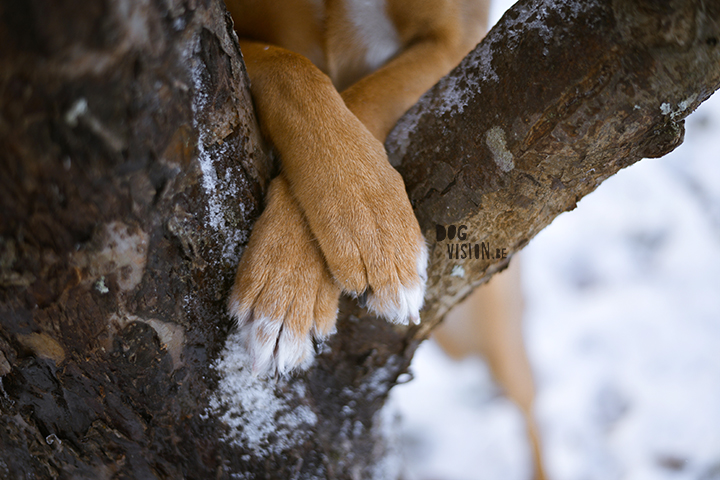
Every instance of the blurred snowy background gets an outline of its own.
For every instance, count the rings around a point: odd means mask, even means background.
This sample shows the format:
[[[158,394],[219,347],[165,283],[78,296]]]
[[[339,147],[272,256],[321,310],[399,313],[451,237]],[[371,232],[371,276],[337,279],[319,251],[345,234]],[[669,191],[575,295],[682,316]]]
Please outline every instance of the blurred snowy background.
[[[685,143],[663,159],[645,160],[616,174],[578,204],[577,210],[563,214],[533,240],[523,253],[523,284],[526,301],[525,326],[526,343],[537,384],[536,416],[541,430],[546,468],[552,480],[720,480],[720,95],[716,94],[686,120]],[[401,434],[406,480],[528,480],[531,473],[530,453],[520,412],[491,381],[487,367],[480,359],[450,360],[432,340],[421,345],[411,368],[416,379],[394,389],[388,409],[402,415]],[[512,2],[494,1],[492,18],[495,22]]]

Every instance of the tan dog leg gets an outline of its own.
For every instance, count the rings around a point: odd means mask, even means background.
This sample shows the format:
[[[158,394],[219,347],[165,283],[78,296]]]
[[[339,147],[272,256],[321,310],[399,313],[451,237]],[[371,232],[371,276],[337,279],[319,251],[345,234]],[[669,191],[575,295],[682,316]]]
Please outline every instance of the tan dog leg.
[[[229,299],[229,308],[237,320],[253,359],[253,370],[255,374],[276,371],[282,373],[298,366],[302,367],[312,360],[313,354],[312,338],[321,339],[334,332],[340,290],[332,279],[299,208],[290,194],[287,182],[281,174],[272,181],[266,197],[267,206],[254,227],[250,241],[241,259],[235,284]]]
[[[394,322],[418,321],[423,299],[427,258],[426,246],[406,195],[401,177],[389,164],[383,147],[347,108],[327,77],[303,57],[283,49],[250,42],[241,42],[251,82],[252,93],[264,132],[280,152],[284,176],[302,215],[290,215],[278,208],[263,214],[263,228],[256,227],[251,236],[251,244],[244,254],[230,304],[230,312],[243,324],[253,318],[257,323],[258,311],[263,312],[268,331],[308,332],[313,322],[313,309],[293,302],[293,308],[305,315],[286,315],[282,308],[300,285],[287,275],[295,269],[311,274],[313,281],[323,283],[328,268],[342,290],[355,295],[367,293],[368,308]],[[303,350],[295,344],[271,344],[271,340],[255,336],[260,345],[251,345],[260,372],[276,369],[282,372],[298,366],[285,358],[300,361],[305,355],[283,354],[283,349]],[[285,250],[281,258],[274,257],[272,264],[251,258],[263,249],[272,249],[265,242],[276,240],[278,245],[300,244],[315,249],[314,256],[325,261],[299,262]],[[302,220],[303,214],[311,229],[286,220],[290,216]],[[264,285],[263,296],[252,298],[255,284]],[[315,292],[320,287],[303,278],[309,289]],[[309,345],[309,337],[301,340],[303,345]],[[245,273],[248,266],[255,266],[254,271]],[[275,360],[266,361],[269,351]]]
[[[263,129],[280,153],[283,173],[310,226],[333,276],[344,291],[354,295],[367,293],[367,306],[379,315],[395,322],[419,321],[419,311],[423,300],[427,249],[405,191],[402,177],[390,166],[383,146],[347,108],[329,79],[304,57],[283,49],[251,42],[241,42],[251,82],[251,88]]]
[[[241,40],[240,45],[251,82],[251,89],[264,135],[270,139],[280,154],[283,174],[294,198],[310,228],[295,234],[298,240],[308,244],[316,243],[327,267],[341,289],[353,295],[366,294],[368,310],[397,323],[418,322],[424,296],[427,249],[404,188],[402,178],[389,164],[381,142],[402,113],[470,50],[482,36],[483,28],[477,23],[485,7],[472,10],[480,16],[469,15],[470,10],[458,3],[422,2],[417,9],[413,2],[393,0],[388,2],[388,11],[407,47],[386,65],[355,84],[340,95],[328,77],[302,55],[269,44]],[[271,307],[274,298],[295,288],[281,279],[273,282],[278,291],[247,301],[249,277],[240,272],[229,311],[243,323],[253,318],[249,310],[273,312],[267,321],[275,330],[307,331],[306,327],[295,327],[295,321],[306,325],[313,320],[285,316]],[[295,365],[281,361],[283,344],[278,342],[273,351],[273,362],[259,361],[260,365],[291,370]],[[282,272],[295,267],[291,260],[277,259],[289,263],[288,268],[275,266]],[[263,347],[251,346],[259,353],[270,348],[269,339]],[[259,248],[249,249],[243,257],[254,255]],[[254,273],[265,279],[268,273],[258,270]],[[249,258],[240,268],[257,263]]]
[[[428,90],[461,61],[480,41],[486,32],[489,7],[489,2],[476,0],[455,2],[418,2],[411,0],[390,0],[389,12],[399,27],[399,33],[410,45],[398,55],[376,71],[358,81],[342,92],[342,97],[348,107],[373,134],[383,142],[400,117]]]
[[[449,46],[441,42],[428,42],[415,45],[374,73],[362,79],[342,93],[342,97],[349,109],[356,115],[375,137],[383,141],[402,114],[418,101],[420,96],[451,70],[469,52],[454,45]]]
[[[522,332],[522,322],[523,304],[520,282],[519,262],[515,259],[507,270],[493,277],[490,282],[476,289],[467,300],[450,312],[443,323],[434,332],[435,338],[447,353],[457,359],[473,354],[479,354],[485,358],[495,379],[510,399],[520,408],[526,423],[534,460],[536,480],[545,480],[545,475],[542,461],[538,428],[533,415],[533,406],[535,391],[531,369],[527,357]]]

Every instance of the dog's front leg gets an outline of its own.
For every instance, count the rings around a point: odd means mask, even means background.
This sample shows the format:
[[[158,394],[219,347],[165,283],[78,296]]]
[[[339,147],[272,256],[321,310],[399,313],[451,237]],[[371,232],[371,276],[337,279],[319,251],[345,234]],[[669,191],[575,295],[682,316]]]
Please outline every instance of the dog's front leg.
[[[291,240],[318,248],[339,288],[351,294],[366,296],[368,308],[394,322],[418,321],[423,299],[427,253],[425,243],[407,197],[401,177],[388,163],[384,147],[348,109],[328,78],[304,57],[277,47],[242,41],[241,46],[251,82],[251,89],[263,132],[272,142],[280,155],[283,176],[310,229],[294,233]],[[245,252],[234,294],[235,305],[244,305],[242,283],[273,274],[260,265],[248,276],[241,270],[254,263],[251,248]],[[282,302],[288,289],[280,285],[285,279],[278,279],[264,296],[269,302],[273,297]],[[317,269],[316,263],[297,265],[294,260],[281,256],[274,261],[292,263],[291,269]],[[272,226],[253,232],[252,244],[255,237],[271,238],[275,236]],[[230,308],[232,313],[242,320],[248,319],[246,310]],[[282,217],[287,214],[277,208],[273,215]],[[284,222],[270,222],[279,228]]]
[[[473,22],[474,28],[456,26],[452,28],[453,22],[440,28],[430,29],[414,39],[413,43],[385,65],[373,73],[363,78],[342,92],[342,97],[346,105],[374,136],[383,142],[400,117],[428,90],[461,61],[480,40],[486,31],[487,4]]]
[[[313,357],[313,338],[321,340],[334,331],[340,290],[333,280],[299,207],[291,194],[286,180],[281,174],[271,182],[266,198],[266,207],[255,225],[248,245],[241,259],[233,289],[229,298],[229,311],[237,319],[239,328],[252,358],[252,369],[255,374],[284,373],[295,368],[309,365]]]

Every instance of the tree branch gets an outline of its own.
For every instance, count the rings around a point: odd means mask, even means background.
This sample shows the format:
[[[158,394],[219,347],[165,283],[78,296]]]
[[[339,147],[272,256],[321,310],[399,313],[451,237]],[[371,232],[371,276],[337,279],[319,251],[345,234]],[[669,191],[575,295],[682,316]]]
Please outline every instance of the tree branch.
[[[400,169],[432,251],[427,306],[421,327],[402,328],[371,317],[344,299],[337,331],[308,373],[276,382],[255,380],[246,372],[223,305],[272,167],[253,116],[246,78],[230,22],[219,2],[38,0],[0,4],[0,394],[0,472],[6,476],[97,478],[229,478],[232,472],[251,478],[341,478],[372,477],[384,463],[379,411],[390,388],[408,365],[416,345],[454,304],[507,263],[507,259],[449,260],[446,241],[434,242],[435,225],[467,225],[470,242],[516,252],[553,219],[619,169],[645,157],[661,156],[682,141],[682,119],[717,88],[720,81],[720,7],[717,1],[595,1],[571,3],[558,0],[523,1],[516,5],[468,58],[403,117],[386,143],[392,162]]]
[[[512,256],[560,213],[575,208],[577,202],[615,172],[643,158],[665,156],[683,141],[684,118],[717,89],[720,82],[720,49],[718,45],[719,2],[683,1],[615,1],[578,2],[538,1],[517,3],[474,51],[401,119],[386,143],[392,161],[402,174],[421,225],[433,248],[423,325],[414,335],[422,339],[452,306],[506,263],[502,259],[449,261],[446,248],[448,242],[434,242],[435,225],[467,225],[472,244],[486,242],[494,248],[505,248]],[[464,276],[452,275],[453,267],[462,263]]]

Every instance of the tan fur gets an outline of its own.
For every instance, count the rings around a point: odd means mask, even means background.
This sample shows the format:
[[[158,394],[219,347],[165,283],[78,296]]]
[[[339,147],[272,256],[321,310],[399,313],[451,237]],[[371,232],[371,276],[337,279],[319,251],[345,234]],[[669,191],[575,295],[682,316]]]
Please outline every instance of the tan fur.
[[[288,185],[283,177],[279,176],[271,182],[267,196],[268,205],[264,213],[256,223],[249,243],[238,268],[243,277],[253,280],[236,282],[230,301],[231,310],[252,312],[253,318],[238,318],[242,324],[268,318],[280,319],[292,339],[323,338],[333,332],[337,312],[340,290],[331,277],[320,252],[311,240],[311,233],[297,204],[290,194]],[[251,330],[251,353],[258,353],[258,347],[268,346],[271,353],[275,350],[278,338],[262,330]],[[312,344],[304,348],[300,347],[295,355],[289,355],[292,366],[305,364],[312,358]],[[254,371],[266,371],[269,367],[266,362],[278,368],[272,360],[261,355],[254,355]],[[277,261],[280,256],[285,261]]]
[[[519,407],[525,420],[534,461],[536,480],[545,480],[539,431],[533,415],[535,392],[531,368],[527,358],[522,331],[523,301],[520,282],[520,270],[518,260],[514,258],[507,270],[496,275],[488,283],[478,288],[463,302],[454,308],[445,318],[443,322],[433,333],[435,339],[451,357],[458,359],[473,355],[482,356],[487,362],[495,379],[509,398]]]
[[[234,19],[251,84],[251,90],[263,132],[280,154],[282,169],[280,176],[309,228],[296,233],[293,239],[315,247],[337,285],[350,294],[368,293],[368,307],[376,313],[396,322],[418,321],[425,279],[426,247],[399,174],[389,165],[382,142],[401,114],[418,100],[419,96],[448,72],[483,37],[487,11],[483,4],[469,0],[422,1],[306,0],[228,0],[227,5]],[[307,325],[311,320],[291,314],[310,311],[308,307],[298,308],[297,303],[305,300],[284,294],[305,287],[291,274],[273,280],[274,293],[253,296],[270,273],[264,272],[259,246],[246,251],[230,298],[231,314],[244,321],[260,312],[292,312],[272,317],[285,328],[296,329],[295,324]],[[277,218],[267,224],[285,225],[296,224],[289,211],[272,205],[278,195],[269,197],[261,220],[272,213]],[[276,236],[271,228],[254,229],[251,245],[271,245]],[[274,273],[289,272],[298,265],[289,254],[273,260],[287,265],[273,265]],[[356,15],[377,21],[378,25],[361,25]],[[386,58],[383,65],[373,65],[369,59]],[[311,263],[303,268],[320,268]]]

